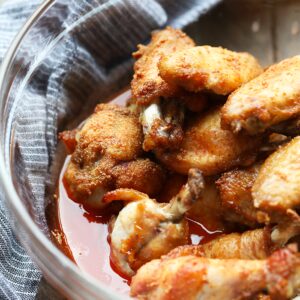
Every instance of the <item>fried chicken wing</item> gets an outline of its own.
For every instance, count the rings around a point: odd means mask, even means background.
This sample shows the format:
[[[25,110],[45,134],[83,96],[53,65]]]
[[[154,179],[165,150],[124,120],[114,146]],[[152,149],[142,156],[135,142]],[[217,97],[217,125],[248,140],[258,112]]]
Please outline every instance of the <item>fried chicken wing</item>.
[[[261,212],[256,208],[254,207],[254,203],[251,192],[252,191],[252,187],[258,175],[261,164],[256,164],[246,168],[241,169],[237,169],[224,173],[216,182],[219,192],[221,203],[222,206],[228,210],[236,213],[227,217],[228,221],[236,222],[235,216],[238,215],[240,220],[241,217],[244,218],[244,224],[252,227],[257,226],[259,221],[267,221],[268,217],[266,213]],[[232,216],[231,220],[230,216]]]
[[[198,245],[186,245],[177,247],[162,258],[163,259],[172,259],[183,256],[191,255],[208,258],[229,259],[265,259],[276,250],[284,246],[294,237],[300,235],[300,228],[299,224],[284,224],[275,226],[272,228],[267,226],[263,228],[246,231],[242,233],[236,233],[224,234],[206,243]]]
[[[270,215],[274,215],[279,221],[287,218],[299,222],[299,216],[295,210],[300,204],[300,153],[300,137],[296,137],[290,142],[273,153],[264,163],[261,168],[253,186],[252,193],[255,207],[266,212]]]
[[[109,104],[101,104],[96,107],[94,114],[88,119],[80,130],[76,134],[76,145],[64,175],[64,180],[71,199],[97,209],[103,205],[101,200],[104,193],[114,188],[119,187],[136,188],[141,191],[154,195],[160,190],[164,179],[164,172],[161,167],[147,159],[137,159],[142,153],[142,129],[136,114],[132,113],[129,109]]]
[[[192,39],[181,31],[170,27],[160,31],[153,32],[151,41],[148,46],[138,45],[139,49],[132,55],[137,60],[134,66],[134,75],[131,84],[132,93],[133,97],[138,104],[142,104],[144,105],[158,101],[160,97],[168,98],[176,96],[180,89],[173,84],[168,84],[160,77],[158,67],[157,65],[161,57],[165,55],[167,56],[177,51],[193,47],[195,45]]]
[[[229,131],[221,129],[220,122],[220,107],[217,107],[202,115],[198,115],[189,119],[184,134],[184,139],[179,149],[171,151],[156,151],[156,156],[165,166],[174,171],[182,174],[186,174],[190,168],[197,168],[201,170],[204,175],[214,175],[225,171],[235,166],[247,164],[251,163],[255,156],[256,149],[260,143],[261,137],[252,138],[250,141],[248,137],[241,135],[235,135]]]
[[[230,95],[222,110],[222,126],[235,132],[239,132],[243,129],[252,134],[256,134],[263,131],[271,126],[292,118],[300,114],[300,89],[299,85],[300,77],[300,56],[296,56],[282,61],[270,67],[263,73],[241,87]]]
[[[202,46],[189,48],[166,55],[162,57],[158,65],[160,76],[168,83],[184,87],[186,90],[194,92],[207,91],[222,95],[228,95],[239,87],[244,83],[256,77],[262,72],[262,68],[254,57],[248,53],[240,53],[231,51],[220,47]]]
[[[191,256],[184,256],[168,260],[154,260],[141,267],[133,278],[131,285],[131,295],[140,299],[155,299],[159,300],[180,299],[190,299],[213,300],[217,299],[228,300],[233,300],[252,299],[260,293],[265,292],[275,299],[288,299],[293,296],[298,292],[300,285],[300,259],[294,248],[290,247],[275,252],[268,258],[264,260],[217,259],[212,259],[201,257]]]
[[[117,267],[125,274],[131,276],[142,265],[152,259],[158,258],[162,255],[167,253],[175,247],[188,243],[188,225],[184,217],[185,212],[190,209],[192,205],[199,197],[202,191],[204,184],[202,176],[199,171],[192,169],[189,174],[189,178],[187,183],[173,199],[168,203],[158,203],[147,196],[133,190],[118,190],[110,192],[104,197],[104,201],[122,200],[131,201],[120,212],[112,226],[111,239],[111,257]]]
[[[146,152],[154,149],[168,149],[177,148],[181,143],[183,139],[183,134],[182,125],[184,118],[184,110],[183,106],[176,102],[171,100],[169,100],[163,104],[154,103],[145,108],[141,116],[141,122],[143,126],[144,137],[143,148]]]

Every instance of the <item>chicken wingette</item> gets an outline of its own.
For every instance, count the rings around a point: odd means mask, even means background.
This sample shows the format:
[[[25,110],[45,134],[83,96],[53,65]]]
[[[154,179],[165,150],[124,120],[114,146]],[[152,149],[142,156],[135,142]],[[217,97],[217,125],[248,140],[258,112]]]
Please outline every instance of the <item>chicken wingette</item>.
[[[297,116],[300,114],[300,56],[296,56],[282,61],[268,68],[264,73],[245,84],[229,96],[227,101],[222,109],[222,124],[223,128],[229,129],[234,132],[238,132],[244,130],[251,134],[256,134],[263,131],[272,126]]]
[[[277,150],[273,154],[269,156],[262,166],[259,172],[252,189],[252,194],[254,201],[254,206],[259,209],[267,213],[280,221],[287,219],[298,223],[300,219],[296,210],[300,204],[300,137],[296,137],[291,141]]]
[[[162,57],[158,65],[161,77],[170,84],[174,84],[182,87],[189,91],[196,92],[207,91],[222,95],[228,95],[245,83],[262,73],[262,69],[258,62],[253,56],[248,53],[240,53],[231,51],[220,47],[202,46],[198,46],[181,50]]]
[[[255,157],[256,151],[261,141],[261,137],[256,137],[249,140],[249,136],[239,135],[235,135],[231,132],[227,130],[222,130],[220,122],[220,107],[216,107],[203,114],[199,114],[188,120],[187,126],[184,132],[184,138],[182,143],[178,149],[174,150],[159,150],[155,151],[157,157],[165,166],[173,171],[186,175],[190,168],[197,168],[201,170],[205,176],[218,174],[236,166],[243,165],[247,165],[251,163]]]

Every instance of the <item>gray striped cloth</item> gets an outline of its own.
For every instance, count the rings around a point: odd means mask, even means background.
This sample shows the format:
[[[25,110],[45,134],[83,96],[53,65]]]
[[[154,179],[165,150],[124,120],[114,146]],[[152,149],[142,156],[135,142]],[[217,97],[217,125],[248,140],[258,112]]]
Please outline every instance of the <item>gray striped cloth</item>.
[[[51,179],[57,175],[59,167],[57,152],[57,132],[75,119],[80,122],[95,104],[123,86],[130,80],[132,62],[130,55],[137,43],[147,41],[151,31],[169,24],[176,27],[183,27],[198,18],[201,14],[221,0],[60,0],[55,2],[27,36],[20,51],[19,57],[22,68],[31,74],[22,91],[7,103],[11,116],[8,126],[14,126],[17,158],[15,158],[16,170],[20,170],[19,179],[24,189],[22,196],[32,203],[34,221],[48,235],[44,212],[47,198],[44,190],[53,188]],[[34,299],[41,275],[18,241],[10,226],[3,203],[3,196],[0,190],[0,299]],[[28,17],[42,1],[38,0],[7,0],[0,8],[0,62],[13,38]],[[43,37],[57,35],[59,27],[69,32],[52,49],[48,40]],[[79,17],[85,15],[84,21]],[[91,97],[95,93],[98,97]],[[76,22],[77,26],[72,26]]]

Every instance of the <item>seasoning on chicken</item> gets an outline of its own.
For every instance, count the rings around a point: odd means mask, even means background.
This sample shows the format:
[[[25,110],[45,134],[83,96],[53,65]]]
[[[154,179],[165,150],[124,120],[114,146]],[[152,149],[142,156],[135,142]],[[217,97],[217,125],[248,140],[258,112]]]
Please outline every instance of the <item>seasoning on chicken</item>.
[[[220,47],[202,46],[189,48],[166,55],[161,59],[158,65],[161,77],[170,84],[174,84],[182,87],[189,91],[196,92],[207,91],[222,95],[228,95],[245,83],[259,75],[262,71],[262,68],[254,57],[248,53],[240,53],[231,51]]]
[[[199,198],[204,187],[204,183],[202,175],[198,170],[192,169],[189,173],[188,182],[172,200],[168,203],[159,203],[151,199],[147,195],[128,189],[121,189],[110,192],[104,197],[104,201],[124,200],[130,202],[121,211],[112,225],[111,240],[111,256],[114,263],[123,273],[130,276],[134,274],[139,267],[150,260],[160,257],[179,245],[183,245],[188,243],[188,225],[184,217],[185,212],[189,210],[194,202]]]
[[[143,145],[143,150],[148,151],[155,149],[170,149],[179,147],[183,139],[183,133],[182,126],[184,118],[184,109],[183,105],[172,100],[167,100],[166,102],[158,104],[156,103],[151,104],[143,110],[140,118],[143,126],[144,138]]]
[[[255,164],[255,165],[245,168],[236,169],[222,174],[220,178],[216,182],[217,187],[219,191],[220,198],[222,206],[229,211],[235,212],[235,214],[232,214],[227,217],[227,220],[235,222],[240,220],[242,217],[243,223],[251,227],[257,226],[259,222],[264,222],[268,223],[269,219],[268,215],[254,207],[254,203],[251,192],[252,191],[252,187],[257,177],[260,168],[260,164]],[[239,215],[239,219],[237,221],[235,215]]]
[[[262,166],[252,189],[252,194],[254,201],[254,205],[261,210],[266,212],[275,219],[275,218],[280,222],[287,219],[299,222],[300,219],[298,214],[295,209],[300,205],[300,155],[300,137],[296,137],[291,141],[277,150],[270,156],[267,159]]]
[[[236,233],[224,234],[206,243],[198,245],[186,245],[177,247],[162,258],[163,259],[172,259],[183,256],[191,255],[208,258],[229,259],[265,259],[276,250],[284,246],[294,237],[299,236],[300,232],[300,228],[299,224],[286,224],[282,225],[277,225],[272,228],[267,226],[263,228],[246,231],[242,233]]]
[[[159,150],[155,152],[158,159],[171,170],[182,174],[186,174],[190,168],[197,168],[201,170],[205,176],[218,174],[236,166],[243,165],[248,165],[252,163],[255,157],[256,151],[261,141],[260,137],[251,138],[241,135],[234,135],[232,132],[222,129],[220,123],[220,107],[216,107],[204,114],[201,114],[189,119],[184,135],[184,139],[178,150],[168,151]]]
[[[132,113],[129,109],[109,104],[99,104],[90,118],[85,123],[81,129],[76,134],[76,146],[64,175],[64,179],[70,198],[77,202],[81,203],[94,208],[99,208],[103,206],[102,199],[105,192],[118,187],[135,188],[143,192],[147,192],[152,196],[158,193],[162,186],[165,175],[163,169],[158,165],[148,159],[137,159],[142,153],[142,129],[136,114]]]
[[[222,109],[222,126],[227,129],[237,132],[244,130],[251,134],[256,134],[263,131],[269,127],[299,115],[300,113],[300,88],[299,84],[300,78],[300,56],[296,56],[282,61],[268,68],[264,73],[247,83],[230,95],[226,103]]]
[[[195,45],[193,40],[180,30],[167,27],[166,29],[152,33],[152,41],[146,46],[142,45],[138,45],[139,50],[133,53],[133,57],[137,60],[134,66],[134,75],[131,84],[132,96],[138,104],[147,105],[159,101],[161,97],[166,98],[171,98],[177,95],[180,90],[178,87],[173,84],[169,84],[162,79],[159,74],[159,70],[157,64],[162,56],[168,56],[172,53],[181,50],[193,47]]]
[[[189,255],[167,260],[154,260],[142,266],[132,280],[131,287],[131,295],[140,299],[155,299],[160,300],[183,299],[191,299],[212,300],[216,299],[229,300],[233,300],[252,299],[260,293],[264,292],[275,299],[287,299],[296,295],[300,287],[300,259],[295,247],[283,248],[275,252],[268,258],[264,260],[218,259],[212,259]]]

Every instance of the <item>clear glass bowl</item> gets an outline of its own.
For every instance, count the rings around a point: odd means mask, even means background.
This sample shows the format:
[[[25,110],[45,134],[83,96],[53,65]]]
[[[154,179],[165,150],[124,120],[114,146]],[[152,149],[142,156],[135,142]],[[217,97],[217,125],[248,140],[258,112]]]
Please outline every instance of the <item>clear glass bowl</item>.
[[[49,238],[45,226],[40,215],[40,206],[44,207],[49,199],[49,190],[40,203],[33,195],[37,192],[32,190],[22,166],[17,130],[22,122],[22,114],[17,113],[19,101],[23,101],[23,91],[31,85],[33,78],[40,78],[39,84],[43,84],[43,80],[49,76],[48,69],[44,68],[42,73],[37,72],[48,56],[53,54],[61,45],[76,29],[79,23],[88,22],[88,18],[95,13],[96,7],[85,7],[80,16],[72,19],[70,7],[77,2],[71,0],[68,6],[64,6],[58,1],[47,0],[34,14],[20,32],[12,44],[2,65],[0,73],[0,171],[1,179],[14,230],[19,238],[51,284],[65,295],[73,299],[119,299],[125,297],[119,295],[113,290],[88,275],[81,272],[72,261],[56,248]],[[183,29],[200,44],[220,45],[233,50],[248,51],[257,56],[263,65],[267,66],[275,61],[297,54],[300,48],[300,3],[296,0],[276,0],[272,1],[256,0],[225,0],[196,21]],[[84,105],[80,111],[72,111],[60,116],[57,130],[61,130],[66,126],[75,126],[88,114],[97,101],[103,101],[119,89],[130,82],[132,60],[123,66],[127,70],[125,75],[117,79],[119,84],[102,90],[102,83],[95,82],[95,90],[88,87],[84,94]],[[50,175],[45,173],[44,181],[51,179],[46,186],[51,190],[55,185],[61,161],[55,143],[53,151],[54,159],[47,162]],[[59,26],[48,26],[45,31],[45,23],[48,17],[53,15],[57,18]],[[88,30],[98,30],[85,25],[83,33],[88,35]],[[80,101],[72,98],[72,90],[70,96],[66,101]],[[147,0],[140,5],[145,5],[145,13],[147,13]],[[31,92],[35,92],[35,86],[30,86]],[[135,42],[145,42],[142,37]],[[83,60],[82,53],[75,53]],[[63,21],[69,19],[68,27]],[[42,118],[47,116],[40,115],[36,117]],[[101,98],[98,91],[103,92]],[[65,84],[64,89],[69,89]],[[29,47],[33,43],[35,47]]]

